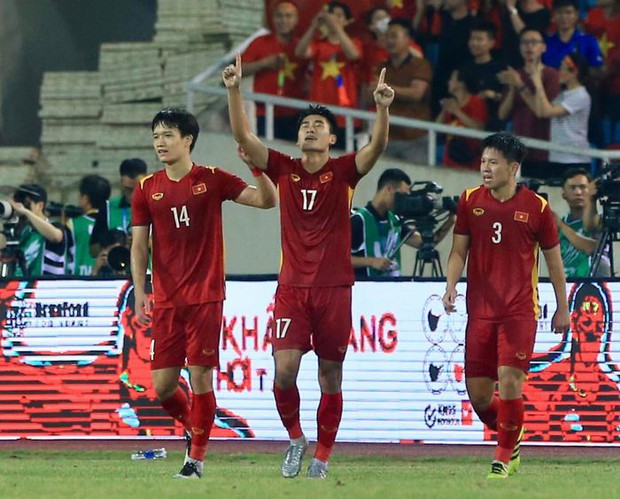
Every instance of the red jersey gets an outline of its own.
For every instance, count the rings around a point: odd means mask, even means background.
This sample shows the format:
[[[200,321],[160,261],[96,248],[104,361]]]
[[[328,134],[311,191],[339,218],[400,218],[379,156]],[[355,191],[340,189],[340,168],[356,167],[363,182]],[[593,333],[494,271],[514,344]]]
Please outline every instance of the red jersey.
[[[480,166],[480,140],[464,137],[459,137],[458,146],[466,148],[468,153],[460,157],[456,154],[450,155],[452,150],[451,145],[455,137],[448,136],[446,140],[446,144],[444,148],[443,165],[451,167],[463,167],[472,170],[478,170]],[[471,95],[467,102],[461,107],[461,111],[467,116],[486,125],[488,118],[488,114],[486,101],[476,95]],[[463,122],[456,116],[449,112],[444,115],[444,122],[449,125],[456,126],[464,126]]]
[[[266,173],[278,188],[280,209],[282,259],[279,283],[299,287],[316,287],[353,285],[354,277],[350,255],[351,228],[349,218],[354,188],[361,177],[355,166],[355,153],[329,159],[322,169],[315,173],[310,173],[303,169],[301,160],[270,149]]]
[[[156,306],[162,308],[190,305],[223,300],[225,296],[223,243],[221,206],[223,201],[236,199],[248,185],[241,179],[214,166],[205,167],[194,164],[189,173],[178,182],[170,180],[164,169],[144,177],[134,191],[132,203],[132,225],[137,226],[152,226],[153,289]]]
[[[594,7],[588,11],[588,15],[584,22],[584,26],[587,32],[591,34],[597,38],[602,51],[605,57],[607,92],[614,94],[620,93],[620,16],[617,15],[611,18],[607,18],[603,9],[599,7]]]
[[[273,34],[268,34],[257,38],[249,45],[243,55],[244,62],[254,62],[276,54],[283,54],[285,59],[284,66],[278,70],[264,70],[257,72],[254,76],[254,85],[253,89],[255,93],[263,93],[301,99],[304,99],[304,79],[306,68],[306,62],[296,57],[294,51],[298,41],[296,37],[287,45],[283,43]],[[276,107],[274,111],[277,116],[288,116],[296,114],[296,109]],[[257,115],[263,116],[265,111],[263,105],[257,105]]]
[[[559,244],[558,233],[549,205],[545,199],[525,187],[519,187],[515,195],[504,203],[493,197],[490,190],[481,185],[467,190],[460,196],[454,233],[469,236],[469,251],[467,265],[467,311],[470,318],[493,320],[502,320],[508,318],[537,319],[539,314],[537,290],[538,276],[538,248],[549,249]]]

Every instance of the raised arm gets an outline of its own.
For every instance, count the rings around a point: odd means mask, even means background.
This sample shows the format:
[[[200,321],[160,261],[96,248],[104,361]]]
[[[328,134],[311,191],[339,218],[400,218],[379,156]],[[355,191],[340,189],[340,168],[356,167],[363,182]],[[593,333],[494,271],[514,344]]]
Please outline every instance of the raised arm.
[[[274,207],[277,202],[277,194],[276,189],[273,183],[262,170],[255,167],[243,150],[239,146],[238,151],[239,157],[246,163],[256,180],[257,186],[247,186],[235,200],[236,203],[259,208],[266,209]]]
[[[386,69],[384,68],[381,72],[378,81],[377,86],[373,94],[377,111],[370,142],[357,153],[355,159],[357,171],[362,175],[366,174],[372,169],[376,162],[387,146],[389,130],[389,107],[394,98],[394,90],[384,82]]]
[[[15,210],[15,212],[26,217],[34,229],[42,235],[47,240],[53,243],[59,243],[63,241],[64,237],[63,231],[48,221],[43,216],[28,209],[23,204],[11,200],[10,202]]]
[[[464,269],[468,254],[470,237],[467,235],[457,234],[453,234],[453,242],[450,254],[448,259],[446,291],[443,297],[443,302],[446,312],[450,313],[455,311],[455,302],[457,294],[456,287]]]
[[[228,90],[228,101],[230,125],[235,139],[250,159],[253,165],[262,170],[267,169],[268,153],[268,149],[251,130],[243,106],[243,101],[241,93],[240,86],[242,75],[241,54],[237,52],[235,65],[229,65],[223,70],[222,77],[224,83]]]

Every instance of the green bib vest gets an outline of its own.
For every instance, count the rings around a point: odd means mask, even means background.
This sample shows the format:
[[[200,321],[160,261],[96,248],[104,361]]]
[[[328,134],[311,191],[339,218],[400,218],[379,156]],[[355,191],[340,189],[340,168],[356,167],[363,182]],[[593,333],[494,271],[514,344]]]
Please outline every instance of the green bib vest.
[[[397,261],[399,272],[401,267],[401,261],[400,248],[395,253],[394,250],[400,242],[402,227],[396,215],[388,210],[388,224],[383,226],[388,230],[379,230],[380,227],[372,213],[367,208],[359,208],[354,210],[362,216],[364,224],[364,237],[365,245],[364,252],[366,257],[385,257]],[[384,272],[380,272],[371,267],[367,268],[368,276],[385,276],[389,273]]]
[[[91,275],[95,260],[90,254],[90,239],[95,221],[93,215],[97,212],[95,211],[90,214],[86,214],[75,218],[69,221],[68,224],[73,236],[74,248],[74,262],[73,275]]]

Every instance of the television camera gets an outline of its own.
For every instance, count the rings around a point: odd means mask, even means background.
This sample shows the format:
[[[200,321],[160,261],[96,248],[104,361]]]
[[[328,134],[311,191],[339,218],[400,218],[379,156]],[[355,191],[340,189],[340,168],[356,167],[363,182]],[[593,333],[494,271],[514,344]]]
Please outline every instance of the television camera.
[[[456,213],[459,196],[440,196],[444,188],[433,181],[418,181],[413,183],[409,193],[395,193],[395,199],[394,212],[405,221],[405,225],[412,225],[421,234],[422,244],[417,252],[413,276],[423,276],[426,265],[431,264],[431,276],[436,277],[443,277],[443,272],[438,252],[435,248],[434,233],[439,222],[445,220],[451,214]],[[409,234],[403,236],[403,242],[408,238]]]

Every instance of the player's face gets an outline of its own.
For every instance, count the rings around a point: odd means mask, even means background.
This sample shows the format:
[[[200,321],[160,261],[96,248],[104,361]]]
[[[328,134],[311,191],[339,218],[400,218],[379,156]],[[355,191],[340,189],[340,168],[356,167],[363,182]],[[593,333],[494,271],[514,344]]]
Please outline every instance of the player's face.
[[[502,153],[494,149],[489,148],[485,148],[481,157],[480,169],[482,176],[484,186],[491,190],[497,190],[505,187],[515,181],[515,176],[520,164],[515,162],[509,163]]]
[[[336,143],[336,136],[331,132],[329,122],[325,117],[318,115],[308,115],[301,123],[298,133],[298,144],[303,152],[325,152]]]
[[[273,24],[275,32],[279,35],[284,36],[291,34],[297,25],[298,21],[298,13],[296,8],[292,3],[284,2],[277,6],[273,14]]]
[[[570,208],[583,208],[585,205],[586,198],[589,194],[589,183],[588,178],[584,175],[577,175],[566,180],[562,190],[562,196],[566,201]]]
[[[176,128],[167,127],[162,124],[157,124],[153,131],[153,144],[159,160],[168,165],[177,163],[189,156],[189,150],[192,140],[191,136],[182,137],[180,131]]]

